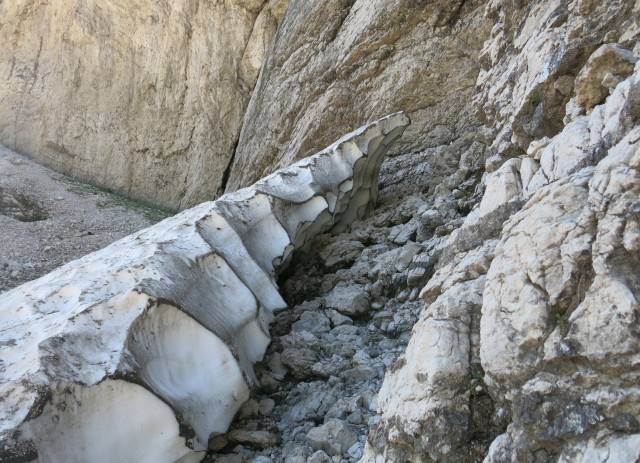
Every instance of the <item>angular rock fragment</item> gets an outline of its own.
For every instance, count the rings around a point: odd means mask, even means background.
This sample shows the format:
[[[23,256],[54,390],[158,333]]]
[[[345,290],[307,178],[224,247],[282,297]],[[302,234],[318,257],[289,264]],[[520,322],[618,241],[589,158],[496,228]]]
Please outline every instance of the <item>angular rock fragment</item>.
[[[609,87],[603,82],[608,74],[612,74],[621,76],[620,80],[624,79],[633,72],[635,64],[638,60],[631,51],[614,44],[605,44],[596,50],[589,58],[587,62],[576,78],[575,89],[577,104],[587,109],[591,108],[602,101],[609,93]]]
[[[322,450],[331,455],[340,455],[347,452],[350,447],[357,442],[358,436],[349,427],[345,422],[333,418],[322,425],[315,428],[311,429],[307,435],[307,440],[312,447]]]
[[[0,457],[7,460],[84,461],[196,462],[201,459],[210,439],[226,431],[237,410],[249,397],[249,389],[256,381],[252,365],[261,359],[270,340],[268,328],[274,310],[286,307],[274,280],[294,250],[304,247],[316,233],[345,230],[351,222],[372,208],[377,196],[377,177],[385,152],[410,123],[404,113],[394,114],[351,133],[321,152],[273,174],[249,187],[186,211],[0,296]],[[261,445],[271,445],[271,435],[235,436],[235,442],[260,440]]]

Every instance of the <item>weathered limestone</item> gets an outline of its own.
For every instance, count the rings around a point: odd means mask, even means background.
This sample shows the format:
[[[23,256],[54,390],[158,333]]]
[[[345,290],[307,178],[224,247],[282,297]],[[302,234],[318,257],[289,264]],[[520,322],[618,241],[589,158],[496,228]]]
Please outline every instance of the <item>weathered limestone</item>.
[[[211,437],[224,432],[256,380],[252,365],[261,358],[270,340],[268,326],[274,310],[286,307],[275,284],[276,271],[285,265],[293,250],[304,247],[315,234],[330,230],[340,231],[371,208],[377,196],[377,177],[384,154],[409,124],[407,116],[398,112],[346,136],[318,154],[277,172],[249,187],[184,212],[63,267],[44,277],[0,296],[0,400],[0,432],[4,457],[64,461],[199,461]]]
[[[226,2],[123,0],[73,2],[65,0],[49,3],[36,0],[17,0],[0,4],[0,64],[2,84],[0,88],[0,142],[12,149],[33,156],[40,162],[88,182],[112,189],[122,194],[170,209],[184,208],[216,197],[223,186],[226,167],[233,153],[249,98],[257,78],[257,72],[286,8],[287,0],[235,0]]]
[[[458,139],[460,152],[447,159],[446,164],[458,164],[452,159],[468,147],[472,140],[463,140],[478,124],[468,103],[472,98],[479,67],[477,56],[491,24],[482,17],[483,1],[444,1],[416,2],[412,0],[332,0],[320,2],[292,0],[264,66],[246,113],[236,154],[231,169],[227,191],[246,185],[282,166],[314,152],[339,135],[345,126],[355,128],[374,118],[402,109],[408,112],[413,124],[394,152],[409,152],[446,145]],[[436,185],[442,178],[433,174],[432,184]]]
[[[538,2],[526,4],[496,1],[487,10],[499,20],[485,49],[486,68],[479,77],[481,94],[477,101],[486,109],[488,154],[482,201],[442,246],[437,271],[420,295],[427,302],[404,357],[388,371],[379,398],[381,419],[370,431],[363,462],[445,462],[484,459],[485,463],[560,461],[635,461],[639,454],[638,366],[640,339],[635,328],[640,294],[637,272],[640,227],[636,219],[640,190],[638,181],[640,70],[629,49],[638,36],[638,8],[630,2]],[[572,89],[575,77],[586,62],[597,63],[598,43],[606,37],[634,65],[604,87],[608,94],[588,108],[578,106]],[[428,224],[437,216],[431,211],[423,218]],[[615,73],[602,67],[598,73]],[[541,100],[526,101],[537,94]]]
[[[592,54],[585,65],[576,78],[575,87],[576,99],[576,103],[586,109],[590,109],[597,104],[602,102],[609,93],[609,85],[615,86],[614,82],[622,80],[628,76],[633,72],[634,64],[639,60],[634,55],[632,51],[613,44],[605,44]]]
[[[480,91],[475,100],[489,132],[490,155],[500,156],[503,162],[511,156],[524,154],[532,141],[556,135],[564,128],[565,106],[573,96],[577,76],[592,54],[604,42],[618,42],[618,47],[633,49],[637,32],[638,7],[633,0],[611,0],[600,2],[589,0],[547,0],[532,2],[522,2],[511,0],[493,0],[487,3],[486,15],[494,23],[490,39],[485,42],[480,58],[482,68],[477,81]],[[608,44],[605,48],[616,47]]]
[[[608,155],[595,169],[589,168],[540,190],[506,226],[487,277],[483,304],[481,358],[491,392],[504,407],[511,408],[511,424],[504,435],[493,444],[486,461],[534,461],[541,448],[549,455],[559,455],[558,461],[633,461],[640,453],[638,442],[638,372],[636,367],[640,358],[640,343],[635,327],[638,307],[637,248],[634,244],[640,239],[635,211],[640,197],[638,166],[640,128],[636,128],[609,150]]]
[[[478,322],[486,273],[496,242],[490,240],[484,246],[465,255],[459,254],[457,259],[437,272],[423,291],[422,297],[428,304],[414,328],[414,333],[405,353],[394,368],[387,373],[379,397],[382,419],[370,432],[362,462],[402,462],[461,461],[474,451],[469,446],[470,435],[486,424],[473,416],[469,403],[472,394],[477,395],[476,384],[469,388],[470,379],[479,373],[479,347]]]

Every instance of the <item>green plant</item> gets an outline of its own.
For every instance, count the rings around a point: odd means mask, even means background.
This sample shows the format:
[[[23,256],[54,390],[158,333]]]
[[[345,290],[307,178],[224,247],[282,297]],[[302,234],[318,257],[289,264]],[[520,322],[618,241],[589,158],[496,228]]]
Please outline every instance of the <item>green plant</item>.
[[[154,224],[174,215],[174,212],[169,211],[146,204],[123,196],[108,188],[84,183],[74,178],[61,175],[67,183],[71,184],[74,189],[78,194],[100,196],[104,197],[110,204],[123,207],[127,209],[132,209],[142,213],[145,218],[150,222]]]
[[[535,90],[531,94],[529,98],[529,104],[535,107],[537,107],[542,101],[542,97],[539,91]]]
[[[561,326],[566,323],[567,319],[566,317],[560,314],[555,314],[555,320],[557,325],[560,326]]]
[[[468,388],[471,393],[474,394],[478,392],[478,387],[482,387],[484,384],[484,377],[482,374],[476,373],[477,374],[473,374],[468,385]]]

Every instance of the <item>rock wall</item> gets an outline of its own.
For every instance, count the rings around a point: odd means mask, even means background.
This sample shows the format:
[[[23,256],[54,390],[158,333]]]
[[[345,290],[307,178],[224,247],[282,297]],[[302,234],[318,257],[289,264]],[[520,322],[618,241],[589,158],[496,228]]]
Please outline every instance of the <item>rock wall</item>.
[[[394,153],[423,150],[446,144],[467,136],[478,123],[468,102],[472,98],[479,67],[478,57],[481,45],[488,35],[490,23],[482,18],[483,2],[474,0],[416,2],[412,0],[333,0],[322,2],[294,0],[290,4],[271,51],[268,55],[247,111],[227,187],[229,191],[247,184],[281,166],[312,153],[348,128],[352,129],[382,115],[402,109],[410,114],[412,125],[402,142],[394,148]]]
[[[637,176],[639,68],[637,47],[639,10],[636,2],[541,1],[531,3],[495,1],[488,4],[486,14],[496,22],[482,53],[476,103],[486,124],[479,136],[487,146],[482,200],[442,247],[437,271],[420,295],[426,303],[404,356],[386,376],[379,399],[383,419],[371,429],[363,462],[451,462],[455,461],[518,462],[635,461],[640,455],[635,365],[640,352],[635,324],[639,292],[633,269],[638,258],[635,209],[639,196]]]
[[[40,162],[63,172],[128,196],[171,209],[183,208],[219,196],[224,183],[226,168],[235,147],[247,104],[266,50],[286,9],[287,0],[245,0],[214,2],[196,0],[164,1],[61,1],[19,0],[0,3],[0,74],[0,142],[17,151],[33,156]]]

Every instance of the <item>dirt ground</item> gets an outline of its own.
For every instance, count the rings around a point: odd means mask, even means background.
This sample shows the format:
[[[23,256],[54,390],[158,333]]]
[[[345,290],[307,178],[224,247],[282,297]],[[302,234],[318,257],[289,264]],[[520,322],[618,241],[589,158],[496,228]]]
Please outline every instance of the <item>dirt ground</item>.
[[[124,198],[74,180],[44,167],[0,145],[0,293],[42,276],[55,268],[105,246],[133,232],[146,227],[168,216],[165,212],[149,208]]]

